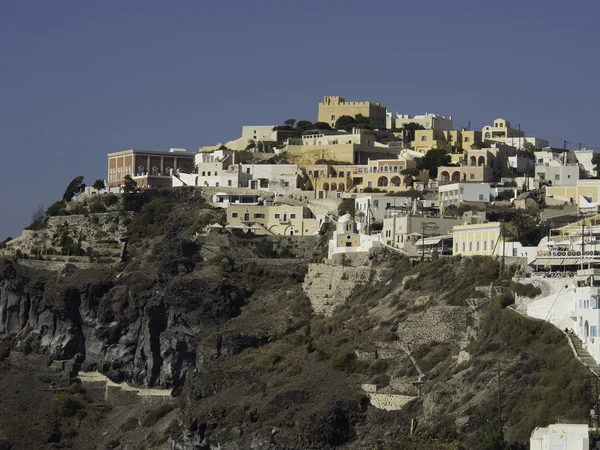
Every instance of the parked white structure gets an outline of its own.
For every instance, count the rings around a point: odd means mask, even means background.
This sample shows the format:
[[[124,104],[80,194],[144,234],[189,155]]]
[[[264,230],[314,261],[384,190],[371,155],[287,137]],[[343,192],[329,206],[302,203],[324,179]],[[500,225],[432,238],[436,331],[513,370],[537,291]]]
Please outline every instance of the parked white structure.
[[[369,252],[381,247],[380,235],[367,235],[358,232],[356,223],[349,213],[340,217],[336,225],[336,229],[331,240],[329,241],[328,258],[331,259],[335,254],[344,253],[350,253]]]
[[[589,439],[589,430],[587,424],[552,424],[547,427],[537,427],[532,433],[530,440],[530,450],[589,450],[590,446]]]

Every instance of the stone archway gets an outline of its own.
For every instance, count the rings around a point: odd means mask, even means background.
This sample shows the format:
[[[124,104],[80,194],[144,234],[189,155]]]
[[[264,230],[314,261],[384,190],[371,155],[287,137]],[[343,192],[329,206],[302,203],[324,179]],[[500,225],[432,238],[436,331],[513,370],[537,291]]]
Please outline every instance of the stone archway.
[[[458,171],[454,171],[452,174],[451,180],[456,182],[460,181],[460,172]]]
[[[450,181],[450,175],[448,171],[442,171],[440,174],[440,181]]]
[[[402,183],[402,182],[399,176],[393,176],[390,181],[391,182],[391,186],[398,187],[400,187]]]
[[[378,187],[387,187],[388,185],[388,178],[384,176],[380,176],[378,179],[377,184]]]

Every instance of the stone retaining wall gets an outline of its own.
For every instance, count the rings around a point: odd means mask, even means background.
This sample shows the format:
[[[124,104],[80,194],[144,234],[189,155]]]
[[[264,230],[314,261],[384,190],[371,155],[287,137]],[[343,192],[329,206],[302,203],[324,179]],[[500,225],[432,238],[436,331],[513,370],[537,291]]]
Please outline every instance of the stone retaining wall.
[[[65,269],[67,265],[75,267],[82,270],[90,270],[94,269],[115,267],[119,262],[108,263],[88,262],[73,262],[55,261],[39,260],[17,259],[18,264],[35,269],[40,270],[53,271],[57,272]]]
[[[389,411],[394,411],[401,410],[404,406],[417,397],[404,395],[392,394],[368,393],[367,394],[372,405],[377,408]]]
[[[331,315],[336,307],[345,303],[355,289],[370,282],[377,283],[383,276],[385,269],[374,269],[362,266],[355,267],[315,263],[308,266],[308,271],[303,284],[303,288],[310,300],[313,309],[316,313],[323,314],[327,316]]]

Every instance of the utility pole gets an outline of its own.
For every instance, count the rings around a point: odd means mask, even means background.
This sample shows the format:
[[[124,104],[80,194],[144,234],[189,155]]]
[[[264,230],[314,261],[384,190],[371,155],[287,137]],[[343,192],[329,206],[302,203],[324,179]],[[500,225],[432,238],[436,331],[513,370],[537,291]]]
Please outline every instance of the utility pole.
[[[492,370],[496,371],[498,379],[498,387],[497,391],[498,399],[498,422],[501,423],[502,421],[502,399],[501,378],[501,374],[502,372],[506,372],[507,370],[502,369],[499,367],[499,363],[497,363],[497,367]]]
[[[522,150],[521,139],[521,127],[519,122],[518,126],[518,130],[519,146],[519,150]]]

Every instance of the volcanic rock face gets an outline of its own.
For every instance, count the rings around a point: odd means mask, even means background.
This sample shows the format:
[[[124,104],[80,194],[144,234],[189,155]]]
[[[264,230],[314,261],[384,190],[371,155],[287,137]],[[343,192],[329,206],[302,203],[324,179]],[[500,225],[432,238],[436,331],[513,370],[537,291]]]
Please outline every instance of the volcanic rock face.
[[[191,348],[191,339],[194,329],[181,323],[181,314],[161,302],[150,301],[139,307],[134,315],[124,309],[117,311],[116,318],[113,310],[107,311],[103,302],[112,301],[118,295],[130,295],[120,286],[115,287],[112,282],[96,279],[88,272],[92,279],[77,286],[76,279],[63,284],[62,277],[70,277],[64,274],[57,276],[29,273],[7,261],[1,260],[0,265],[0,337],[11,341],[13,350],[28,355],[43,355],[48,364],[52,361],[76,358],[85,370],[99,370],[116,380],[128,379],[140,384],[169,386],[178,385],[186,369],[195,367],[195,353]]]

